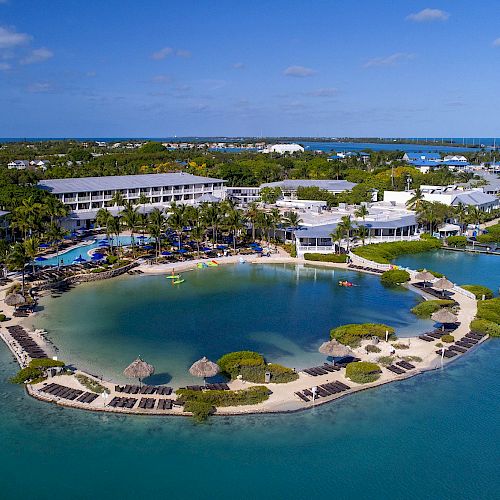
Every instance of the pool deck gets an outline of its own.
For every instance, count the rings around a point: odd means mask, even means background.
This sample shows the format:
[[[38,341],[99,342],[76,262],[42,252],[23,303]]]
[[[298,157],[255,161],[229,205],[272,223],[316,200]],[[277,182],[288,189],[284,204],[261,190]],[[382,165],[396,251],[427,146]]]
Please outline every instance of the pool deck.
[[[256,405],[217,408],[216,415],[244,415],[262,413],[278,413],[299,411],[333,401],[353,393],[409,378],[430,370],[438,369],[455,360],[461,358],[461,354],[443,361],[436,353],[436,342],[426,342],[416,337],[398,340],[399,344],[408,344],[409,348],[396,351],[396,356],[419,356],[422,362],[411,362],[417,367],[400,375],[395,374],[384,368],[379,378],[375,382],[366,384],[357,384],[345,377],[345,369],[314,377],[300,370],[298,380],[284,384],[254,384],[238,380],[230,381],[229,385],[232,390],[245,389],[255,385],[266,385],[272,392],[268,400]],[[154,395],[128,395],[115,391],[115,383],[100,380],[85,372],[77,372],[93,378],[110,391],[110,395],[106,399],[101,395],[89,404],[72,401],[52,396],[41,391],[47,384],[52,382],[83,391],[87,391],[73,375],[61,375],[50,378],[42,383],[26,386],[27,393],[40,400],[75,408],[124,414],[167,415],[189,416],[179,405],[170,410],[144,409],[135,408],[129,409],[111,407],[106,404],[114,397],[123,397],[163,399],[175,399],[174,395],[169,397]],[[469,332],[469,326],[477,311],[477,301],[459,293],[454,293],[453,297],[459,304],[458,320],[460,324],[453,334],[456,342]],[[242,256],[247,264],[300,264],[325,268],[338,268],[348,270],[347,264],[313,262],[290,257],[281,253],[270,257]],[[29,359],[4,327],[22,324],[23,318],[12,317],[13,308],[4,304],[4,313],[11,319],[1,324],[0,335],[12,352],[21,367],[27,366]],[[337,380],[349,386],[349,390],[308,402],[301,401],[295,393]],[[206,262],[206,259],[158,265],[143,263],[138,268],[146,274],[168,274],[174,272],[185,272],[195,269],[198,262]],[[363,340],[361,347],[353,349],[355,355],[363,361],[376,361],[379,356],[389,355],[393,347],[391,342],[380,341],[377,345],[382,352],[376,353],[366,353],[365,348],[368,342]],[[51,355],[56,353],[54,348],[40,332],[30,332],[31,338]],[[230,256],[215,259],[220,265],[240,263],[240,256]],[[0,295],[4,298],[8,286],[0,287]],[[435,298],[428,295],[422,290],[417,291],[427,298]],[[408,286],[416,292],[411,281]],[[351,270],[355,272],[365,272],[360,270]],[[487,339],[485,336],[478,344]]]

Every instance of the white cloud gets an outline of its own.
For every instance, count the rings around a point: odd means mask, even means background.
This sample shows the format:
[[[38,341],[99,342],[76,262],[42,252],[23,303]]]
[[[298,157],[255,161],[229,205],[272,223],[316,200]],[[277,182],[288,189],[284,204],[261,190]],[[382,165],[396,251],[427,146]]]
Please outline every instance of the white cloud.
[[[298,77],[307,77],[312,76],[317,73],[313,69],[302,66],[290,66],[285,69],[283,73],[285,76]]]
[[[313,97],[332,97],[337,95],[338,94],[338,90],[339,89],[331,87],[333,88],[322,88],[311,91],[306,94]]]
[[[174,49],[170,47],[164,47],[158,51],[154,52],[151,56],[152,59],[159,60],[165,59],[167,56],[171,55],[174,51]]]
[[[54,54],[48,49],[43,47],[41,48],[32,50],[31,53],[21,60],[20,63],[24,65],[42,62],[52,58]]]
[[[54,91],[54,89],[53,85],[49,82],[36,82],[31,84],[27,86],[27,91],[31,93],[49,93]]]
[[[385,57],[379,57],[368,60],[363,66],[367,68],[370,67],[376,67],[393,66],[402,61],[407,60],[413,59],[414,55],[412,54],[399,52]]]
[[[11,65],[7,63],[0,63],[0,71],[6,71],[10,69],[11,67]]]
[[[172,81],[172,77],[168,75],[157,75],[152,78],[152,82],[154,83],[163,84],[169,83]]]
[[[496,47],[500,47],[500,37],[496,39],[493,42],[493,46]]]
[[[191,57],[191,53],[189,50],[181,49],[175,49],[171,47],[165,47],[151,54],[151,58],[155,60],[162,60],[172,55],[179,57],[187,58]]]
[[[28,43],[32,37],[25,33],[16,32],[14,28],[4,27],[0,26],[0,48],[4,49],[7,48],[11,48]]]
[[[245,67],[244,63],[240,62],[236,62],[238,63],[234,63],[232,66],[233,69],[244,69]]]
[[[426,8],[418,12],[408,15],[406,19],[411,21],[418,22],[446,21],[450,17],[449,13],[439,9]]]

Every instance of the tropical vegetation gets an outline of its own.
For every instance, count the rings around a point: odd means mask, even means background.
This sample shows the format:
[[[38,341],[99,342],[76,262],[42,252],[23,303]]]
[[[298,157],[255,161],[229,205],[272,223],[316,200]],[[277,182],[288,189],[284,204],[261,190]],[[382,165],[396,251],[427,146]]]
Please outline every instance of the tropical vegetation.
[[[346,367],[346,372],[345,376],[352,381],[361,384],[374,382],[380,377],[381,369],[376,363],[359,361],[361,362],[357,362],[349,363]]]
[[[387,332],[389,340],[396,339],[394,328],[384,324],[368,323],[361,324],[348,324],[337,327],[330,331],[330,337],[345,345],[353,347],[359,347],[361,339],[369,338],[374,336],[385,340]]]

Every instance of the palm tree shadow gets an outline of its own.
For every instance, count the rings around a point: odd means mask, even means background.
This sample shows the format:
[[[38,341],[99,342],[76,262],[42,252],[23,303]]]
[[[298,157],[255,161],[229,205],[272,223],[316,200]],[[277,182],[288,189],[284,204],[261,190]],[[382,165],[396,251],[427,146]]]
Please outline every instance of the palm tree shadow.
[[[144,379],[143,380],[144,383],[148,385],[163,385],[168,383],[172,380],[172,376],[168,373],[159,373],[150,376]]]

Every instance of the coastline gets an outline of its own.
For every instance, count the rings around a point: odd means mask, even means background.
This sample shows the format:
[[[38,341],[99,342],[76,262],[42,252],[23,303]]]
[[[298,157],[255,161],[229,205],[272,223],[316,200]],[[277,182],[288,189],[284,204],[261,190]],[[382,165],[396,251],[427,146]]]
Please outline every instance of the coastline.
[[[428,371],[437,369],[462,356],[441,361],[440,357],[435,352],[434,341],[430,345],[414,336],[403,340],[411,344],[411,348],[404,351],[405,355],[418,355],[423,361],[413,370],[397,375],[384,369],[378,380],[368,384],[356,384],[348,379],[340,372],[313,377],[301,371],[296,381],[284,384],[254,384],[237,380],[229,382],[230,389],[235,390],[248,388],[254,385],[266,385],[272,392],[269,399],[257,405],[217,408],[215,415],[226,416],[248,415],[267,413],[287,413],[305,410],[343,398],[351,394],[389,383],[407,379]],[[27,394],[41,401],[50,402],[63,406],[91,411],[101,411],[132,415],[190,416],[190,412],[184,412],[182,408],[173,406],[172,410],[143,410],[139,408],[127,409],[105,406],[106,401],[100,396],[92,404],[85,404],[74,401],[65,400],[45,394],[41,390],[48,381],[42,383],[25,386]],[[346,264],[341,263],[313,262],[281,255],[269,257],[259,257],[252,255],[244,257],[246,264],[287,264],[351,270]],[[295,392],[338,380],[350,386],[348,391],[307,402],[299,400]],[[454,334],[457,340],[463,337],[469,330],[470,321],[474,318],[477,308],[476,301],[456,292],[454,297],[460,305],[459,319],[460,324]],[[197,262],[207,262],[205,259],[155,265],[142,262],[138,268],[145,274],[167,274],[173,271],[187,271],[196,268]],[[86,390],[73,376],[61,375],[47,380],[62,383],[68,387],[81,390]],[[25,365],[8,333],[3,328],[1,336],[22,368]],[[114,384],[100,380],[85,372],[78,370],[77,372],[93,378],[110,390],[111,397],[124,395],[114,391]],[[240,255],[216,259],[220,265],[240,263]],[[364,350],[364,346],[354,349],[357,356],[369,361],[373,360]],[[26,318],[11,317],[9,321],[2,324],[8,326],[21,325]],[[36,341],[45,349],[54,350],[41,336]],[[391,348],[391,344],[380,341],[379,346],[384,352]],[[412,287],[410,282],[410,289],[427,298],[425,293]],[[367,272],[357,269],[352,272]],[[484,341],[487,337],[480,340],[478,345]],[[381,352],[376,357],[387,353]]]

